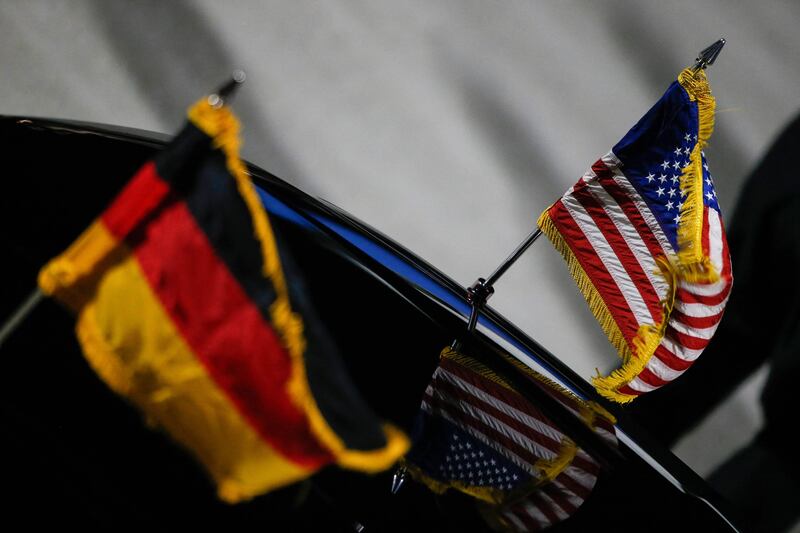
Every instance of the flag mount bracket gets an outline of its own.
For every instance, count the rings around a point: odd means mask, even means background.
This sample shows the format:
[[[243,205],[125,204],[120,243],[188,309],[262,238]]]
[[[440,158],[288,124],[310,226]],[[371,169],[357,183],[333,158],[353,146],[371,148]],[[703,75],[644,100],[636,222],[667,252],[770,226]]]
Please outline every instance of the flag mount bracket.
[[[479,312],[485,305],[488,300],[494,293],[494,285],[505,273],[541,235],[542,231],[536,227],[517,247],[487,278],[479,278],[466,290],[466,299],[471,305],[471,310],[467,327],[467,333],[472,333],[477,325]],[[451,348],[456,349],[459,347],[460,343],[457,339],[452,342]]]

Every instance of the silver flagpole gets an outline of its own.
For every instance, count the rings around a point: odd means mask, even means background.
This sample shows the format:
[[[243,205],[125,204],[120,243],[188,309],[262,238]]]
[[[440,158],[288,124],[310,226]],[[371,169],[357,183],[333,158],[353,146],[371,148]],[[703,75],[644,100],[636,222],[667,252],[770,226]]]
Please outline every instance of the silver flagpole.
[[[3,344],[24,321],[44,298],[44,293],[37,287],[13,313],[0,328],[0,348]]]

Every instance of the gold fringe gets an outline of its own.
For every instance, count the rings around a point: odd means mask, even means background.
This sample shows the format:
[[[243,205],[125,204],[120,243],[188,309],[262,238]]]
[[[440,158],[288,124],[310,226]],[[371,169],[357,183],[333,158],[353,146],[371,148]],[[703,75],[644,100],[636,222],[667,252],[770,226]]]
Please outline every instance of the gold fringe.
[[[237,118],[227,106],[213,107],[205,97],[189,109],[188,116],[193,123],[212,138],[215,147],[222,149],[226,156],[227,166],[236,181],[238,189],[247,206],[253,221],[255,236],[261,244],[264,263],[264,275],[271,280],[276,293],[276,298],[270,309],[270,314],[288,352],[292,363],[292,373],[286,389],[294,403],[306,413],[313,432],[321,442],[333,455],[340,466],[366,472],[376,472],[390,467],[411,445],[403,432],[388,424],[384,426],[386,445],[381,449],[366,451],[350,450],[328,424],[315,401],[308,382],[303,355],[306,347],[302,320],[291,308],[288,291],[274,235],[267,216],[239,154],[241,145],[240,126]]]
[[[488,487],[475,487],[456,480],[444,482],[435,479],[426,474],[423,470],[404,458],[400,463],[401,467],[406,469],[413,478],[427,486],[430,490],[437,494],[442,494],[452,488],[486,502],[497,505],[503,502],[506,496],[504,492],[499,489]]]
[[[557,251],[561,253],[578,288],[596,319],[607,336],[608,340],[617,351],[621,358],[625,359],[624,354],[629,352],[628,344],[602,298],[590,279],[581,266],[578,260],[550,218],[549,208],[542,213],[537,222],[538,226],[551,242]]]
[[[663,319],[659,325],[642,325],[633,340],[634,350],[623,362],[622,366],[605,377],[597,376],[592,379],[598,393],[608,399],[624,404],[634,400],[639,396],[620,393],[618,389],[626,385],[642,372],[649,362],[664,336],[674,304],[678,281],[678,273],[673,265],[664,257],[658,257],[656,262],[660,269],[660,274],[666,279],[668,286],[668,293],[666,298],[661,302]]]
[[[715,99],[711,93],[705,71],[701,69],[696,72],[688,67],[679,74],[678,81],[687,93],[691,101],[696,102],[698,109],[698,124],[697,141],[690,155],[690,163],[683,169],[680,181],[681,189],[687,193],[680,214],[680,221],[678,231],[678,261],[681,278],[691,283],[706,282],[714,282],[719,280],[719,274],[711,263],[709,258],[703,255],[702,245],[703,206],[702,150],[706,147],[714,128]]]
[[[622,365],[607,376],[597,376],[592,379],[593,383],[599,394],[608,399],[623,404],[634,400],[637,396],[620,393],[618,389],[626,385],[638,375],[647,365],[663,337],[674,302],[674,296],[677,285],[676,271],[666,258],[657,258],[656,261],[668,283],[669,291],[667,298],[662,303],[663,321],[659,324],[641,326],[632,340],[633,350],[629,346],[601,297],[563,237],[552,222],[548,209],[543,212],[538,221],[538,226],[551,241],[556,249],[562,254],[579,289],[589,305],[590,309],[600,324],[622,361]]]
[[[112,390],[126,398],[130,398],[133,380],[128,369],[115,354],[113,349],[109,347],[98,328],[94,313],[94,306],[90,304],[82,309],[77,318],[75,332],[87,360],[93,369]]]
[[[558,452],[551,459],[539,458],[533,466],[538,472],[533,481],[511,491],[504,491],[487,487],[475,487],[456,480],[444,482],[434,479],[406,459],[402,460],[401,465],[406,468],[413,477],[427,486],[436,493],[440,494],[452,488],[494,505],[506,504],[527,496],[534,489],[553,480],[571,464],[578,450],[576,444],[565,435],[561,441]],[[596,416],[600,416],[615,425],[616,419],[604,409],[593,402],[586,402],[551,380],[537,373],[514,358],[505,357],[527,375],[561,394],[567,395],[577,403],[580,414],[589,427],[595,427]],[[440,358],[450,359],[511,391],[517,392],[502,377],[477,360],[454,350],[448,346],[441,351]]]
[[[505,491],[490,487],[478,487],[466,484],[457,480],[452,480],[445,482],[436,479],[425,473],[422,469],[405,459],[401,459],[400,466],[406,469],[413,478],[425,485],[436,494],[442,494],[449,489],[453,489],[494,505],[506,505],[525,497],[538,487],[552,481],[572,463],[577,452],[577,447],[574,442],[565,437],[562,441],[561,447],[557,455],[550,460],[540,459],[533,466],[540,473],[533,480],[510,491]]]
[[[548,459],[540,458],[534,465],[539,471],[538,485],[542,485],[553,480],[571,464],[577,452],[577,446],[572,440],[565,436],[561,441],[559,450],[554,458]]]
[[[593,425],[595,416],[599,415],[611,423],[616,425],[616,419],[612,414],[595,402],[588,402],[549,378],[535,371],[514,357],[504,354],[500,354],[504,359],[515,366],[519,371],[562,395],[569,397],[579,406],[579,410],[587,423]],[[500,376],[484,365],[473,358],[460,353],[447,346],[440,352],[440,358],[450,359],[494,382],[510,390],[514,391],[513,387]]]

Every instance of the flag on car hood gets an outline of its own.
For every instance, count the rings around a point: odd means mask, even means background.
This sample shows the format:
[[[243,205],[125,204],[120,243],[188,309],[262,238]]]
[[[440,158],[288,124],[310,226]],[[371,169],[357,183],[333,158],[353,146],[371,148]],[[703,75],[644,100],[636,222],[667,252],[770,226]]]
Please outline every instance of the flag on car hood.
[[[407,439],[400,431],[380,422],[354,388],[325,329],[303,299],[302,284],[285,250],[278,248],[273,230],[238,155],[238,121],[227,107],[213,107],[205,98],[190,109],[188,125],[162,153],[145,164],[94,223],[61,255],[42,268],[39,279],[40,289],[71,307],[78,314],[76,331],[87,359],[107,385],[140,408],[148,420],[160,426],[195,455],[217,483],[220,498],[232,503],[306,477],[330,462],[369,473],[387,468],[407,449]]]
[[[598,463],[567,436],[538,408],[488,367],[470,356],[446,348],[442,351],[440,362],[424,394],[413,437],[413,445],[404,464],[413,477],[438,493],[453,489],[469,494],[484,503],[484,514],[489,520],[519,531],[533,531],[561,521],[573,513],[591,493],[600,469]],[[537,386],[582,418],[602,437],[616,444],[612,416],[597,406],[583,401],[557,385],[516,362],[520,372],[529,378],[532,386]]]
[[[664,385],[681,375],[704,350],[721,320],[732,284],[731,264],[718,200],[703,150],[713,130],[715,102],[703,70],[685,69],[660,99],[634,127],[572,187],[539,217],[538,225],[564,257],[579,288],[622,361],[622,366],[607,376],[593,379],[599,394],[622,404]]]

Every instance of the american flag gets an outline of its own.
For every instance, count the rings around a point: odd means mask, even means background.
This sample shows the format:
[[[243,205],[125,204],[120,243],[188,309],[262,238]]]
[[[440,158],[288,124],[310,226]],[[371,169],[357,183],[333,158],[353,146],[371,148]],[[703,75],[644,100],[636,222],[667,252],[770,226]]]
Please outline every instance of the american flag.
[[[703,351],[720,323],[732,284],[731,264],[717,196],[703,151],[713,126],[714,103],[703,70],[695,74],[688,68],[626,136],[539,218],[539,226],[561,252],[589,305],[622,359],[624,365],[609,376],[595,378],[596,387],[605,397],[623,403],[664,385],[681,375]]]
[[[414,437],[414,444],[405,461],[412,475],[439,493],[451,487],[489,503],[492,516],[503,525],[527,531],[562,520],[579,507],[592,490],[600,467],[590,456],[580,449],[538,409],[488,368],[472,358],[447,348],[442,352],[440,362],[424,394]],[[616,442],[610,416],[521,367],[534,383],[588,421],[602,436]]]
[[[568,518],[579,508],[595,486],[601,468],[592,457],[579,448],[576,453],[575,460],[562,471],[552,482],[543,484],[528,496],[501,507],[489,510],[490,515],[505,529],[522,533],[543,530]],[[617,440],[611,423],[603,418],[598,418],[594,428],[597,433],[610,443],[616,446]]]

